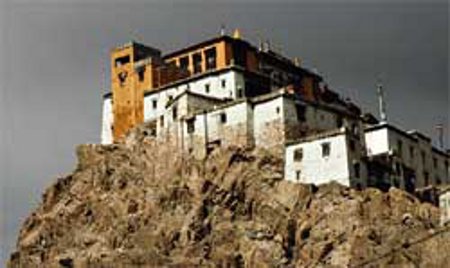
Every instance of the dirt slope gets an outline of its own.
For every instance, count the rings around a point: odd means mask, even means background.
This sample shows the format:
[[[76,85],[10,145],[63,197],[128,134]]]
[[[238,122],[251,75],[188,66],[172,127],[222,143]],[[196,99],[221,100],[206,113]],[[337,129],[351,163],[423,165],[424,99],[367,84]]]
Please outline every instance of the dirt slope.
[[[45,191],[41,205],[30,215],[21,228],[16,251],[10,257],[9,267],[189,267],[193,266],[220,267],[445,267],[450,263],[450,236],[446,230],[438,228],[438,209],[396,189],[383,193],[374,189],[357,191],[335,184],[324,185],[319,187],[283,182],[282,161],[267,152],[232,148],[217,150],[205,161],[177,158],[173,146],[158,146],[151,140],[142,135],[134,135],[124,144],[107,146],[83,145],[77,149],[79,163],[73,173],[58,180]]]

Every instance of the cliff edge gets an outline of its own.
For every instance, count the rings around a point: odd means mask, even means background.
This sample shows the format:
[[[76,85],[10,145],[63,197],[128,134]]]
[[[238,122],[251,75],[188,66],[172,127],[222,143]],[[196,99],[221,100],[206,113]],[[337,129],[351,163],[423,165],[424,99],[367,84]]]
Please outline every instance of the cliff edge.
[[[178,157],[175,145],[157,143],[146,135],[145,127],[137,129],[124,143],[112,145],[82,145],[77,148],[78,164],[73,173],[58,180],[43,193],[42,203],[24,222],[18,238],[16,251],[11,254],[9,267],[286,267],[446,267],[450,262],[450,238],[448,230],[438,227],[438,208],[418,200],[405,192],[393,188],[385,193],[373,188],[359,191],[332,183],[320,186],[295,184],[283,180],[283,162],[269,152],[235,148],[217,149],[205,161]]]

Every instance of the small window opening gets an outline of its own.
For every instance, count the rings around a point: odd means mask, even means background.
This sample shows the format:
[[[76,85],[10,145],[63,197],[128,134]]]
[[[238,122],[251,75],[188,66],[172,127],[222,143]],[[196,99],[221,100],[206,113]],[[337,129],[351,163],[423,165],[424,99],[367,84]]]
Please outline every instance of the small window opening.
[[[195,131],[195,119],[189,119],[191,120],[187,120],[187,133],[194,133]]]
[[[296,112],[298,121],[304,122],[305,120],[306,122],[306,107],[302,105],[296,105]]]
[[[130,57],[131,56],[128,55],[120,57],[115,60],[115,66],[118,67],[122,66],[129,63],[130,61]]]
[[[224,88],[226,87],[226,81],[227,80],[223,79],[221,81],[221,87]]]
[[[152,100],[152,107],[153,109],[157,109],[157,100]]]
[[[223,125],[224,124],[227,122],[227,117],[225,113],[221,113],[220,116],[220,121]]]
[[[145,70],[146,69],[142,68],[138,70],[138,78],[140,82],[144,81],[144,78]]]
[[[242,98],[243,96],[243,92],[242,88],[238,88],[237,92],[237,96],[238,98]]]
[[[205,51],[206,65],[206,70],[211,70],[216,68],[216,48],[214,47]]]
[[[301,172],[302,171],[298,170],[296,172],[296,181],[300,181],[301,177]]]
[[[328,157],[330,155],[331,147],[329,142],[326,142],[321,144],[322,148],[322,157]]]
[[[299,148],[295,150],[294,153],[294,161],[297,162],[301,162],[303,158],[303,149],[301,148]]]
[[[178,116],[178,110],[176,106],[174,108],[173,106],[172,112],[172,116],[173,120],[176,120]]]
[[[205,84],[205,92],[208,93],[210,92],[210,84]]]
[[[202,57],[200,53],[197,53],[192,56],[194,72],[196,75],[196,73],[200,73],[202,70]]]
[[[354,166],[354,173],[356,178],[360,178],[360,163],[355,163]]]

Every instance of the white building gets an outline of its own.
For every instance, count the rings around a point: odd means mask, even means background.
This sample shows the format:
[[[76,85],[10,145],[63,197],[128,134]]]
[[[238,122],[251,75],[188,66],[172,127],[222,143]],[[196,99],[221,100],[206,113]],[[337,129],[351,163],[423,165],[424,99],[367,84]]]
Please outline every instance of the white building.
[[[286,147],[285,154],[285,179],[290,181],[302,183],[321,184],[335,181],[343,185],[360,188],[366,186],[367,171],[364,156],[364,141],[357,136],[353,135],[346,127],[307,137],[296,142],[289,143]]]
[[[406,190],[410,192],[414,192],[416,188],[425,187],[429,185],[439,185],[445,183],[450,183],[449,172],[449,156],[445,153],[432,146],[431,139],[415,131],[406,132],[386,123],[380,124],[368,127],[365,131],[365,136],[368,156],[370,157],[369,175],[371,182],[376,184],[376,180],[384,179],[384,184],[396,186]]]
[[[450,223],[450,189],[446,189],[448,190],[442,192],[439,197],[440,218],[440,222],[442,226],[446,225],[449,221]]]

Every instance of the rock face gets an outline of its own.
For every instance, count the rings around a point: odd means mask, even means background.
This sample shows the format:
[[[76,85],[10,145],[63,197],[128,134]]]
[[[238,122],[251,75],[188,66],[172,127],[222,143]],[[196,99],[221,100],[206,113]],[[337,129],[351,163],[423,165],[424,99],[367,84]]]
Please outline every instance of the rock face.
[[[239,148],[217,149],[205,160],[184,159],[177,155],[175,145],[158,145],[142,133],[140,129],[130,136],[126,142],[110,146],[84,145],[77,149],[79,164],[72,174],[58,180],[44,193],[42,203],[28,218],[21,228],[16,251],[10,256],[9,267],[190,267],[198,266],[217,267],[445,267],[450,263],[450,237],[447,231],[438,227],[438,209],[394,188],[386,193],[373,189],[358,191],[334,184],[319,186],[295,184],[283,181],[282,160],[265,151],[252,151]]]

